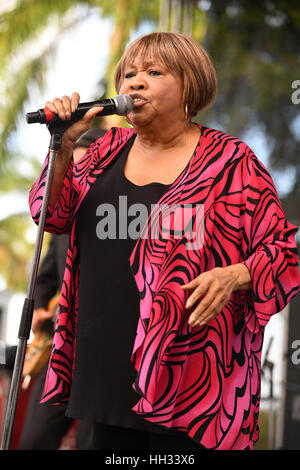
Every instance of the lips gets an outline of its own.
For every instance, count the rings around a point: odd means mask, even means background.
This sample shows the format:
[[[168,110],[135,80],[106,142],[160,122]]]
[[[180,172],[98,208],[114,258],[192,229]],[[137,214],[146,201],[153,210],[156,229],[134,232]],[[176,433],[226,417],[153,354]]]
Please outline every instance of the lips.
[[[136,93],[128,95],[132,98],[134,104],[134,108],[140,107],[144,105],[147,101],[145,97],[140,94]]]

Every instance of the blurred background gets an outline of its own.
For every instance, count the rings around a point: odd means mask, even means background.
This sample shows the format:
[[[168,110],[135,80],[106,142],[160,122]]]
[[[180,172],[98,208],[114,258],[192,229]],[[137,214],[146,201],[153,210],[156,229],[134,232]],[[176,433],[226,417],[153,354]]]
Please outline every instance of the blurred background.
[[[26,124],[25,114],[43,107],[48,99],[78,91],[82,102],[116,96],[112,78],[115,67],[127,44],[140,35],[154,31],[178,31],[188,33],[201,43],[213,58],[218,74],[218,94],[214,106],[196,116],[194,120],[206,126],[213,127],[245,140],[270,172],[289,221],[300,226],[300,5],[298,0],[262,0],[258,2],[245,0],[0,0],[0,343],[3,358],[3,345],[16,345],[20,317],[28,282],[37,228],[29,215],[28,192],[38,174],[47,152],[50,134],[45,126]],[[284,311],[273,317],[267,326],[263,353],[262,396],[260,419],[261,437],[255,449],[300,449],[300,321],[298,296]],[[94,124],[106,127],[127,124],[115,116],[108,119],[96,118]],[[45,234],[42,255],[47,250],[49,235]],[[0,395],[5,398],[5,391],[0,383]]]

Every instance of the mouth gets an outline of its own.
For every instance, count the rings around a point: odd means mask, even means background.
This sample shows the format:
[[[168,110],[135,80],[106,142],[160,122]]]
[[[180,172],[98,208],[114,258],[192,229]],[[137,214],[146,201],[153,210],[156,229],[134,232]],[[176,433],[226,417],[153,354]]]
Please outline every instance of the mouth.
[[[143,106],[147,101],[142,95],[135,93],[130,95],[129,95],[132,99],[133,100],[134,108],[137,108]]]

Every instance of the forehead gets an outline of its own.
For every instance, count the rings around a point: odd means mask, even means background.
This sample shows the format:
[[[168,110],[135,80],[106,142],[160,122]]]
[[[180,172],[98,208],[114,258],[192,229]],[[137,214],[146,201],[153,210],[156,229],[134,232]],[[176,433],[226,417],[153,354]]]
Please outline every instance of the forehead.
[[[124,62],[124,67],[126,68],[130,67],[134,68],[138,68],[145,69],[152,66],[158,66],[156,65],[162,66],[167,69],[167,68],[163,62],[160,58],[155,58],[150,56],[148,57],[144,57],[143,58],[141,54],[138,55],[133,57],[128,57]]]

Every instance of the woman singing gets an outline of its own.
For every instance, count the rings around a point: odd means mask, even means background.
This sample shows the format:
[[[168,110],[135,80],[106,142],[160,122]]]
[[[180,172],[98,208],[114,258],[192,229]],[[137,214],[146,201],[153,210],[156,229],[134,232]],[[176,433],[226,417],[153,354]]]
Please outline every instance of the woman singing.
[[[46,226],[46,231],[71,234],[54,342],[42,399],[43,403],[60,403],[68,401],[67,416],[94,422],[94,449],[252,449],[258,437],[261,355],[265,326],[272,315],[281,310],[298,292],[300,282],[297,253],[294,238],[297,228],[287,221],[269,173],[245,143],[220,131],[193,123],[191,118],[214,101],[217,85],[215,69],[208,55],[198,43],[186,35],[177,33],[152,33],[141,37],[128,46],[116,68],[115,81],[117,93],[130,95],[135,105],[126,117],[130,128],[113,128],[94,143],[75,166],[72,157],[73,144],[90,126],[99,108],[90,109],[82,120],[71,125],[64,133],[61,148],[57,158]],[[47,107],[66,121],[79,104],[78,93],[45,103]],[[48,159],[30,194],[32,218],[38,223],[48,163]]]

